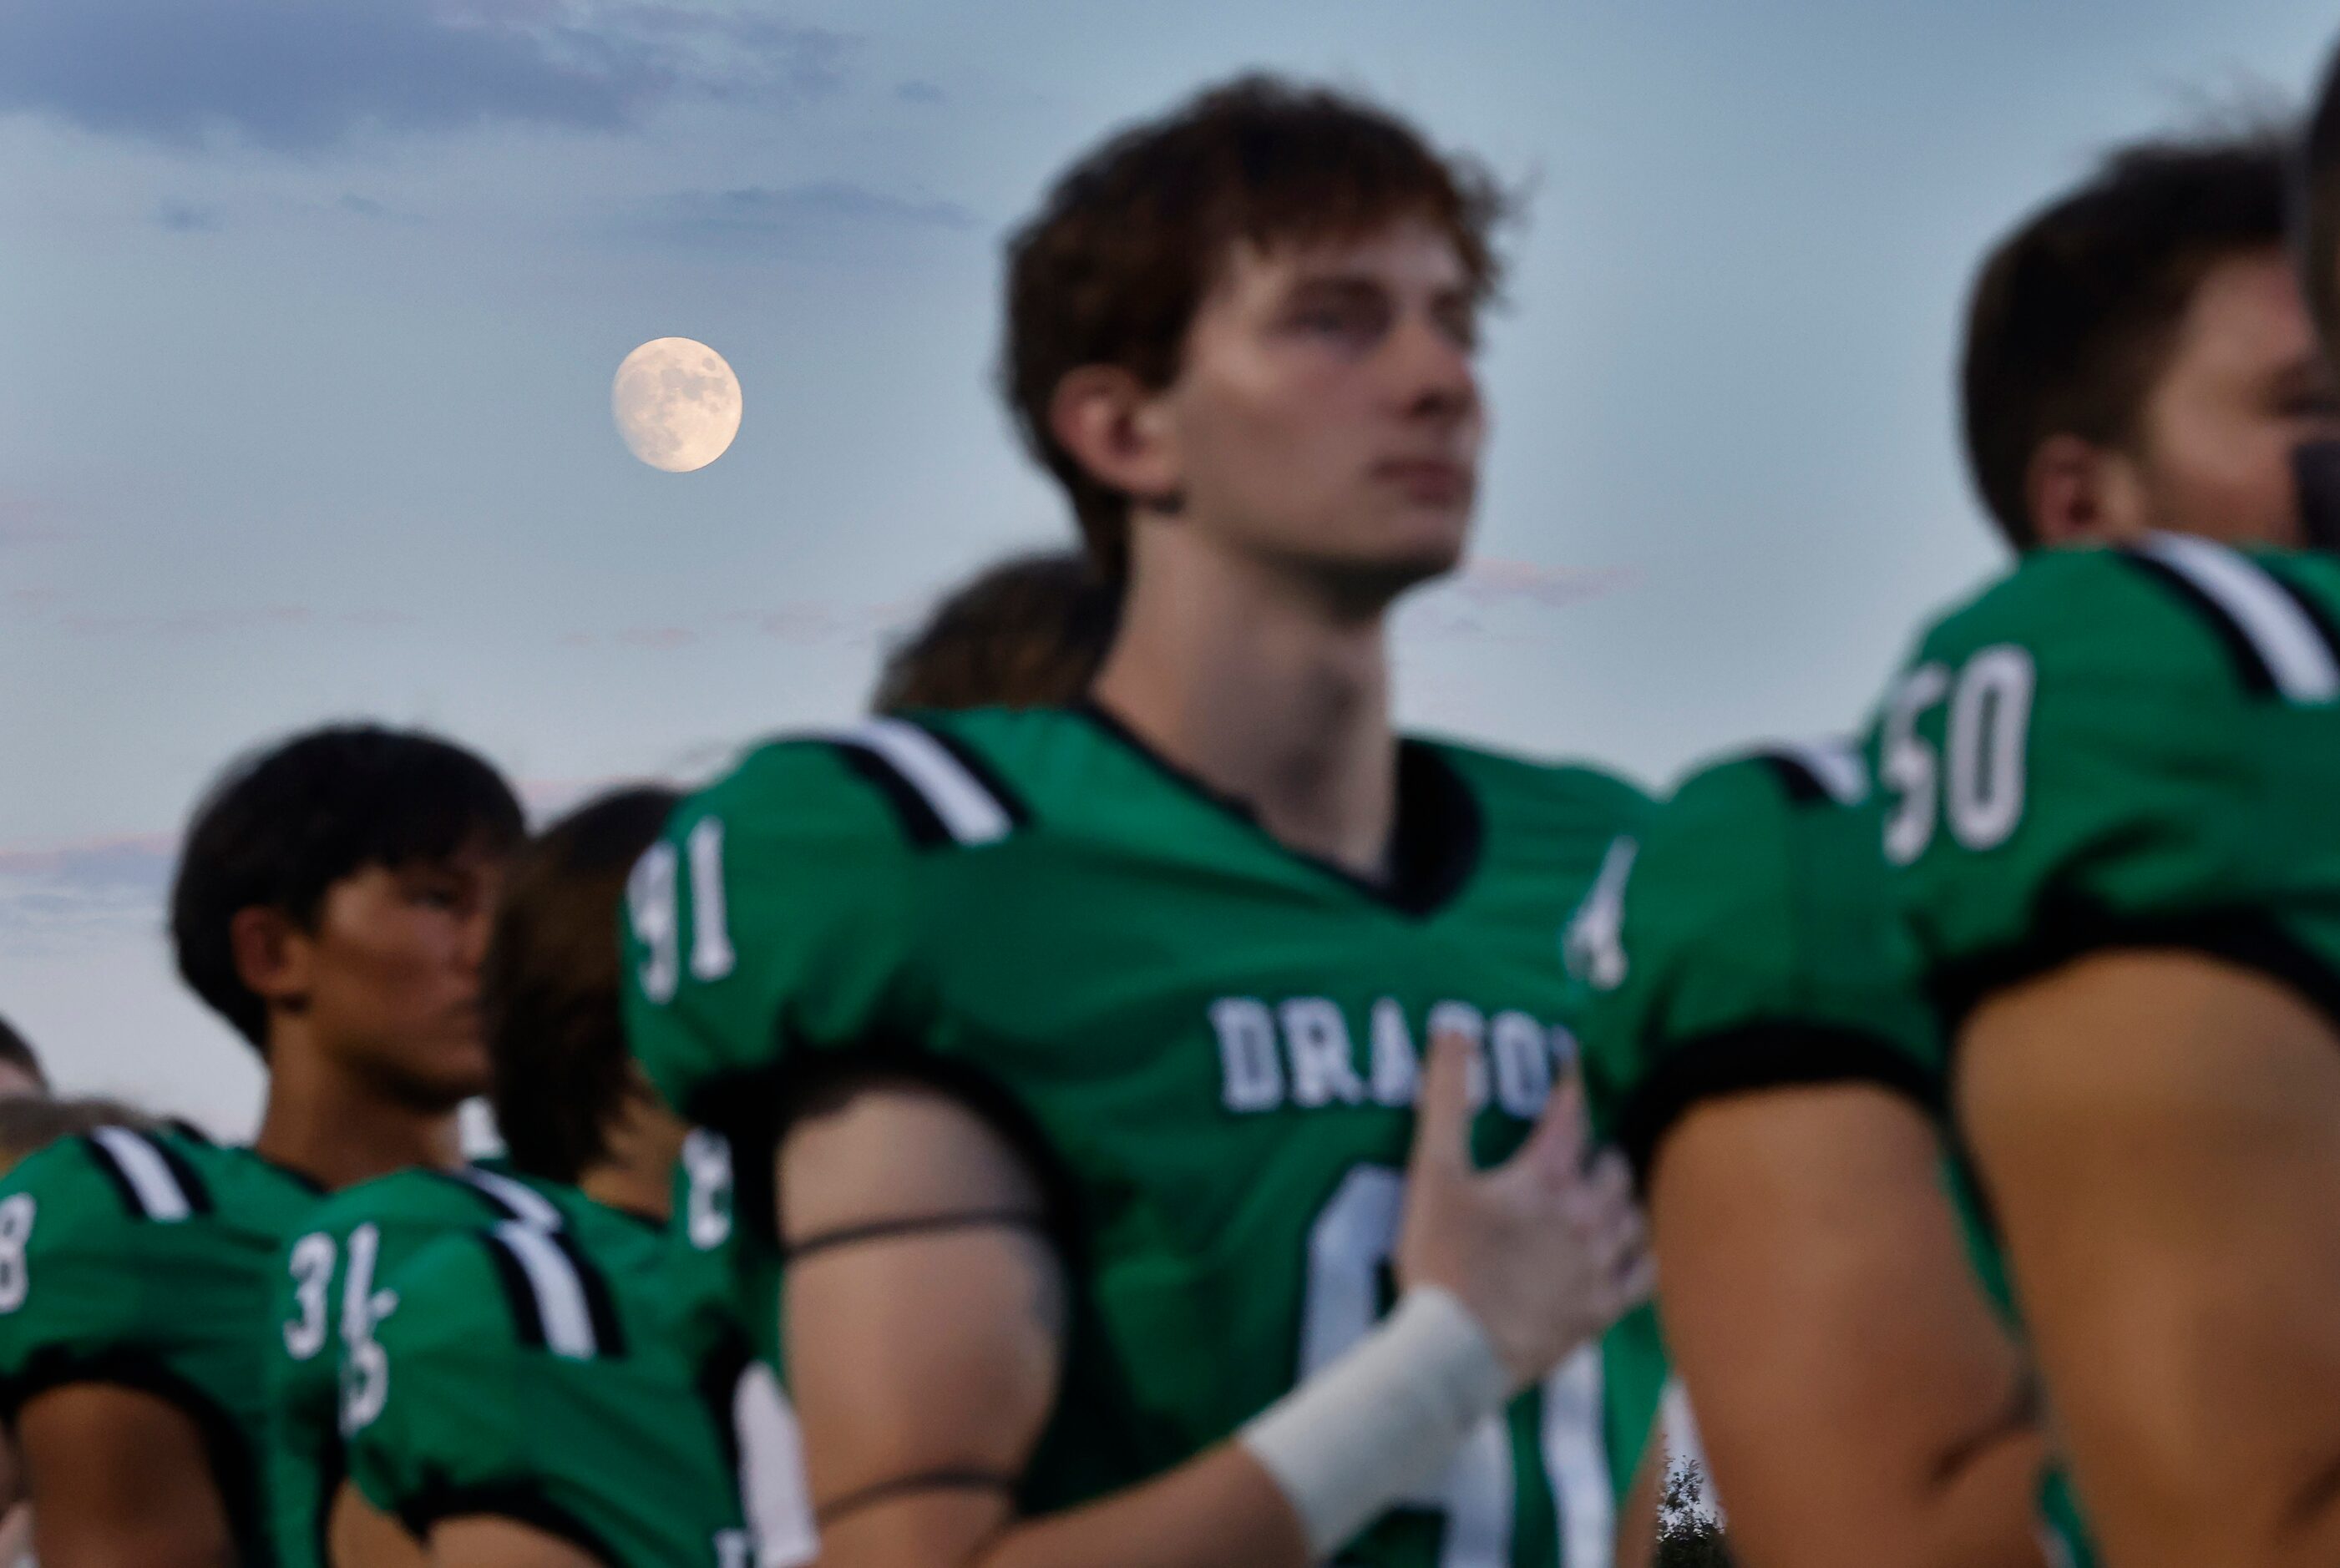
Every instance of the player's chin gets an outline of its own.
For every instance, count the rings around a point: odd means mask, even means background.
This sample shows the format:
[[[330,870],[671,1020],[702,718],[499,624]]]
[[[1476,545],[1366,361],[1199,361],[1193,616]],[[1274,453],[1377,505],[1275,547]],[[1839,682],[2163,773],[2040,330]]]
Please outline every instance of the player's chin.
[[[488,1094],[492,1083],[492,1065],[483,1042],[469,1033],[420,1043],[419,1048],[403,1053],[392,1069],[402,1082],[405,1098],[420,1108],[450,1110],[464,1101]]]

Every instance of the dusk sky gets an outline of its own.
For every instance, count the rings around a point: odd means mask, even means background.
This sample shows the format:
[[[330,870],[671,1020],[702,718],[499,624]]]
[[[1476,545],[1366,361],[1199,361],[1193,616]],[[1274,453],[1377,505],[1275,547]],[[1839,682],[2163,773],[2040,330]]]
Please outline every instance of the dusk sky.
[[[1920,616],[1998,561],[1958,465],[1950,380],[1963,291],[1983,246],[2113,141],[2295,102],[2340,21],[2308,0],[812,0],[787,5],[630,0],[6,0],[0,9],[0,1010],[35,1040],[67,1088],[115,1091],[234,1136],[250,1130],[260,1083],[248,1051],[174,985],[158,909],[176,830],[207,777],[252,743],[332,716],[428,724],[483,749],[549,807],[609,779],[704,776],[759,734],[852,714],[886,636],[950,580],[1000,551],[1066,538],[1062,505],[1016,451],[990,388],[1000,239],[1061,163],[1106,130],[1240,68],[1266,65],[1370,91],[1532,193],[1484,366],[1496,424],[1474,567],[1400,616],[1401,713],[1409,725],[1622,768],[1653,783],[1719,745],[1849,728]],[[664,335],[711,344],[739,372],[745,418],[729,455],[698,473],[660,473],[632,458],[610,424],[610,380],[629,349]]]

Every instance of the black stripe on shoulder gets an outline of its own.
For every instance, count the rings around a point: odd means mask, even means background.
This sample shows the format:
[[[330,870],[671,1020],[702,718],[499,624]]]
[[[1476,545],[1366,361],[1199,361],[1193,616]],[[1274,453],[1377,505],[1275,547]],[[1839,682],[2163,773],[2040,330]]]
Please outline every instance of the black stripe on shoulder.
[[[1007,784],[995,767],[976,749],[957,735],[906,718],[955,759],[995,800],[1016,830],[1030,825],[1033,814],[1022,797]]]
[[[147,1139],[147,1142],[153,1147],[177,1181],[193,1214],[204,1215],[214,1212],[213,1196],[192,1163],[178,1150],[162,1139]]]
[[[590,1260],[567,1231],[546,1232],[547,1238],[565,1255],[580,1286],[590,1315],[597,1356],[603,1357],[622,1357],[626,1353],[625,1338],[612,1293],[603,1272]]]
[[[2274,675],[2249,633],[2217,602],[2181,573],[2157,559],[2125,547],[2117,552],[2144,575],[2156,581],[2208,625],[2225,649],[2239,682],[2246,691],[2258,695],[2275,695],[2279,689]]]
[[[84,1133],[78,1140],[86,1150],[93,1163],[114,1188],[124,1209],[132,1218],[150,1218],[149,1211],[136,1188],[110,1149],[94,1137]]]
[[[923,794],[874,749],[845,739],[826,742],[852,772],[874,786],[896,815],[907,838],[918,849],[930,849],[953,843],[952,834]]]
[[[546,1330],[534,1286],[524,1266],[502,1238],[491,1232],[482,1232],[480,1238],[491,1259],[521,1344],[540,1349],[547,1345]]]
[[[1789,799],[1799,805],[1832,802],[1834,797],[1826,785],[1804,762],[1785,753],[1767,751],[1758,754],[1759,759],[1771,770]]]
[[[427,1543],[433,1527],[454,1518],[506,1518],[569,1543],[596,1563],[616,1565],[627,1561],[581,1520],[546,1495],[539,1486],[526,1483],[459,1488],[441,1481],[432,1482],[397,1506],[399,1520],[416,1540]]]
[[[1929,1118],[1939,1119],[1944,1102],[1940,1084],[1924,1067],[1879,1036],[1846,1027],[1766,1020],[1678,1041],[1629,1099],[1619,1119],[1615,1141],[1626,1156],[1646,1194],[1665,1139],[1690,1111],[1707,1100],[1777,1089],[1844,1082],[1871,1084],[1903,1095]]]

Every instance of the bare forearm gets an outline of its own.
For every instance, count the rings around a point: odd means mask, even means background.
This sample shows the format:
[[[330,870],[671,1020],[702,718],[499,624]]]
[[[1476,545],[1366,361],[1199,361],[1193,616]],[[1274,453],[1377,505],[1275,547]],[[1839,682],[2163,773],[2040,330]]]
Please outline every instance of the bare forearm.
[[[1060,1514],[1009,1523],[997,1501],[945,1493],[901,1500],[823,1525],[822,1568],[1213,1568],[1236,1562],[1252,1568],[1304,1568],[1310,1559],[1300,1522],[1266,1471],[1236,1444],[1221,1445],[1155,1480]]]

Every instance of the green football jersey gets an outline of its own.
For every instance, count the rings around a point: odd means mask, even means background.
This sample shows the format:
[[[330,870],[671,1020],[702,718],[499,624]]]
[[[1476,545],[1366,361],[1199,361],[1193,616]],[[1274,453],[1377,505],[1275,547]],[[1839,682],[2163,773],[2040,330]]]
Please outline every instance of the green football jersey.
[[[2246,554],[2198,538],[2163,535],[2130,547],[2036,555],[1933,626],[1883,703],[1871,745],[1887,802],[1879,840],[1923,977],[1951,1040],[1970,1009],[1995,991],[2107,947],[2188,949],[2264,971],[2340,1018],[2340,815],[2331,809],[2340,774],[2340,561],[2318,554]],[[2045,1507],[2076,1563],[2088,1562],[2084,1522],[2062,1475],[2050,1476]]]
[[[870,1064],[925,1073],[958,1089],[1026,1146],[1055,1192],[1073,1292],[1063,1390],[1018,1499],[1030,1514],[1058,1510],[1144,1481],[1219,1441],[1362,1336],[1385,1308],[1422,1047],[1435,1026],[1466,1030],[1482,1048],[1477,1154],[1491,1162],[1512,1149],[1575,1055],[1557,941],[1611,837],[1637,824],[1645,803],[1629,785],[1585,769],[1535,766],[1445,744],[1404,742],[1390,884],[1376,887],[1279,844],[1244,811],[1178,772],[1097,710],[878,719],[837,737],[771,744],[679,810],[630,887],[628,1024],[638,1053],[675,1105],[766,1159],[784,1098],[819,1074]],[[1616,1504],[1653,1418],[1661,1373],[1623,1350],[1609,1376],[1590,1347],[1480,1432],[1442,1482],[1352,1543],[1340,1561],[1361,1564],[1606,1564]],[[757,1219],[770,1290],[768,1182],[739,1189]],[[752,1307],[768,1355],[774,1303]]]
[[[378,1396],[380,1350],[372,1336],[380,1317],[397,1304],[381,1282],[425,1244],[449,1232],[507,1219],[554,1228],[560,1212],[532,1183],[491,1166],[472,1166],[447,1171],[411,1168],[346,1188],[314,1204],[277,1260],[269,1332],[263,1341],[268,1431],[264,1473],[273,1547],[280,1568],[324,1568],[331,1505],[348,1473],[341,1426],[345,1407],[355,1411]]]
[[[158,1395],[185,1412],[200,1428],[240,1553],[250,1563],[269,1563],[261,1473],[265,1425],[261,1336],[279,1250],[318,1195],[315,1186],[245,1149],[216,1147],[187,1130],[106,1128],[59,1142],[27,1158],[0,1182],[0,1403],[11,1423],[26,1400],[48,1389],[84,1382],[124,1386]]]
[[[323,1199],[303,1218],[280,1260],[273,1322],[278,1328],[267,1340],[268,1440],[264,1470],[273,1537],[279,1568],[325,1568],[331,1503],[348,1474],[343,1425],[380,1399],[381,1354],[373,1328],[399,1302],[382,1282],[428,1243],[448,1234],[506,1220],[558,1229],[562,1211],[550,1195],[560,1188],[491,1160],[449,1171],[409,1169],[343,1189]],[[730,1282],[730,1162],[720,1138],[701,1131],[689,1139],[676,1175],[675,1208],[677,1259],[693,1299],[704,1303]],[[736,1344],[729,1317],[706,1311],[692,1325],[694,1352],[713,1360],[718,1343]]]
[[[433,1240],[386,1279],[396,1307],[374,1324],[379,1378],[369,1400],[351,1408],[350,1473],[368,1499],[422,1540],[440,1521],[477,1514],[506,1517],[557,1535],[612,1568],[754,1568],[754,1543],[743,1520],[730,1409],[741,1357],[713,1353],[699,1331],[708,1318],[703,1285],[679,1270],[673,1238],[665,1227],[598,1204],[572,1189],[550,1189],[561,1216],[557,1228],[514,1220]]]
[[[1890,917],[1890,883],[1878,848],[1879,815],[1860,758],[1849,748],[1812,745],[1731,758],[1692,774],[1640,833],[1611,850],[1608,872],[1570,930],[1569,962],[1592,998],[1581,1030],[1587,1089],[1596,1124],[1624,1149],[1645,1182],[1659,1143],[1687,1111],[1710,1097],[1793,1083],[1856,1080],[1878,1082],[1909,1096],[1930,1114],[1938,1108],[1940,1057],[1934,1021],[1919,988],[1904,937]]]
[[[1944,1113],[1944,1059],[1938,1023],[1919,983],[1914,950],[1894,913],[1892,877],[1879,848],[1884,814],[1862,757],[1843,745],[1787,746],[1723,760],[1694,773],[1635,836],[1620,842],[1569,934],[1571,970],[1591,995],[1581,1031],[1585,1074],[1594,1120],[1626,1150],[1645,1185],[1665,1135],[1709,1098],[1797,1084],[1867,1081],[1898,1092],[1931,1118]],[[1946,1149],[1943,1172],[1980,1287],[2012,1323],[2004,1265],[1962,1163]],[[2053,1476],[2042,1512],[2068,1563],[2088,1564],[2093,1555]]]
[[[2029,559],[1932,628],[1883,703],[1872,744],[1889,812],[1880,838],[1928,982],[1952,1029],[1989,992],[2104,947],[2182,947],[2266,971],[2324,1008],[2340,1012],[2340,814],[2331,808],[2340,779],[2340,666],[2331,628],[2340,615],[2340,560],[2311,554],[2245,554],[2202,539],[2160,535],[2134,548],[2055,552]]]

